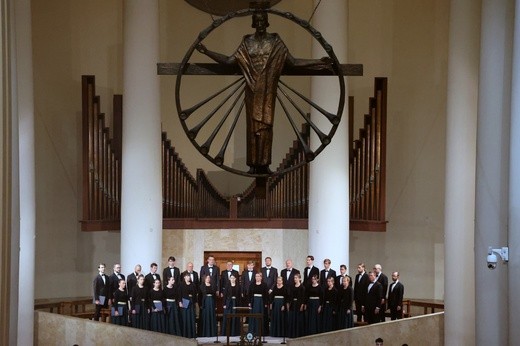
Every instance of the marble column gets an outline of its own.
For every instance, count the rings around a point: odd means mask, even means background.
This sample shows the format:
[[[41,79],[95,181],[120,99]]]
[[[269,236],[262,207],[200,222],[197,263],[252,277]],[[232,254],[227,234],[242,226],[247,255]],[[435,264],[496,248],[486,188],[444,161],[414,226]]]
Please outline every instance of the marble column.
[[[345,104],[342,120],[332,141],[324,150],[310,165],[309,192],[309,254],[314,256],[318,266],[323,266],[322,259],[329,258],[332,262],[332,268],[338,271],[341,264],[349,265],[349,203],[348,164],[348,120],[347,107]],[[333,47],[340,63],[347,63],[347,8],[348,2],[341,0],[329,0],[320,4],[311,23]],[[329,111],[336,112],[338,101],[338,81],[333,77],[312,77],[311,99]],[[310,118],[320,127],[325,128],[331,124],[322,114],[312,109]],[[314,58],[320,58],[326,54],[317,41],[313,41],[312,54]],[[317,136],[311,136],[311,146],[318,141]]]
[[[447,93],[446,154],[445,229],[445,272],[444,295],[445,309],[444,336],[446,345],[475,345],[475,274],[474,245],[476,137],[477,128],[479,56],[480,1],[471,0],[451,1],[450,16]]]
[[[17,341],[19,345],[33,345],[34,307],[35,267],[35,217],[36,213],[35,198],[35,156],[34,123],[33,80],[32,57],[31,11],[31,0],[20,0],[14,2],[15,20],[16,50],[16,108],[18,119],[19,173],[19,209],[20,214],[19,221],[20,235],[19,242],[19,265],[15,271],[17,280],[17,287],[19,304],[18,309],[18,322]]]
[[[9,0],[0,0],[0,21],[2,25],[2,34],[0,38],[0,62],[1,66],[0,73],[3,82],[0,86],[0,110],[1,114],[0,129],[0,218],[2,224],[0,240],[0,345],[17,345],[18,294],[17,287],[17,280],[11,280],[13,271],[18,268],[19,227],[18,221],[19,216],[18,209],[19,200],[18,187],[18,123],[17,114],[15,110],[16,89],[13,77],[15,70],[13,66],[16,60],[15,52],[14,17],[14,9]]]
[[[511,118],[510,123],[510,157],[509,162],[510,166],[509,177],[509,209],[508,228],[509,262],[507,266],[508,270],[508,281],[509,291],[507,305],[501,307],[504,309],[509,308],[508,320],[509,318],[509,345],[520,339],[520,330],[517,318],[516,313],[520,308],[520,302],[516,294],[520,283],[520,182],[518,178],[520,175],[520,0],[515,1],[515,12],[513,50]]]
[[[152,262],[160,263],[162,256],[162,202],[161,179],[161,125],[159,81],[156,71],[156,65],[159,60],[159,9],[157,0],[125,0],[123,4],[124,10],[123,24],[124,46],[123,139],[121,217],[121,262],[124,272],[131,272],[135,264],[141,264],[145,274]]]
[[[513,0],[482,0],[479,93],[478,112],[475,219],[475,275],[476,285],[475,289],[476,299],[476,345],[506,345],[508,337],[507,268],[499,264],[496,270],[488,270],[486,259],[489,246],[500,247],[507,245],[509,153],[509,116],[511,104],[511,83],[512,28],[514,19]],[[482,286],[482,282],[489,283]]]

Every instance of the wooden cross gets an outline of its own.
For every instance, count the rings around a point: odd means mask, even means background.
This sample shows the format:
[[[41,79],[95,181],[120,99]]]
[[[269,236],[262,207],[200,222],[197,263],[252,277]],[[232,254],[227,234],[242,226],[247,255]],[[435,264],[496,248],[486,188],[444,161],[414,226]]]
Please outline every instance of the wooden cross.
[[[227,66],[216,63],[187,63],[183,74],[188,75],[242,75],[242,72],[238,66]],[[289,67],[285,67],[282,72],[282,75],[301,76],[331,76],[335,74],[331,71],[325,69],[321,70],[311,70],[307,68]],[[177,75],[181,65],[180,63],[157,63],[157,75]],[[344,76],[363,76],[363,64],[340,64],[341,70]]]

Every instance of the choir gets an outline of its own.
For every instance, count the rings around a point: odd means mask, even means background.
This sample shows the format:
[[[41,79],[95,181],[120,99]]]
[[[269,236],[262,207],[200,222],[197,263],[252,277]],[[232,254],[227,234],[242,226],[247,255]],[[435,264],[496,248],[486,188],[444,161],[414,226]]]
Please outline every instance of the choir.
[[[169,258],[169,267],[165,269],[163,276],[166,282],[162,283],[159,275],[155,273],[157,266],[154,262],[151,266],[152,275],[141,275],[139,264],[128,278],[128,284],[118,271],[109,285],[100,267],[100,273],[94,280],[94,296],[97,305],[107,306],[107,302],[100,303],[100,294],[108,294],[107,301],[111,306],[111,320],[114,324],[130,326],[189,338],[217,336],[218,331],[216,302],[221,302],[223,309],[221,335],[237,336],[241,334],[239,318],[226,318],[240,306],[249,306],[251,313],[264,314],[264,326],[263,335],[294,338],[308,335],[353,327],[355,312],[359,323],[363,319],[370,324],[384,320],[384,314],[386,293],[381,281],[381,265],[376,265],[373,271],[366,273],[363,262],[358,265],[358,273],[354,281],[347,275],[347,267],[341,264],[339,276],[331,275],[330,260],[324,260],[325,268],[320,274],[308,256],[308,266],[304,270],[306,284],[302,283],[302,275],[292,267],[292,261],[288,260],[281,276],[277,276],[277,269],[271,266],[271,257],[266,257],[266,265],[261,272],[251,272],[255,263],[248,263],[249,270],[244,270],[241,277],[237,271],[232,269],[232,262],[228,260],[227,269],[220,274],[213,262],[205,269],[201,268],[200,286],[197,273],[193,271],[193,264],[189,264],[186,271],[179,275],[179,270],[172,265],[173,256]],[[392,274],[393,282],[388,293],[392,312],[399,315],[402,298],[402,284],[398,282],[398,272]],[[259,335],[258,319],[248,319],[247,331]],[[196,315],[200,318],[196,324]]]

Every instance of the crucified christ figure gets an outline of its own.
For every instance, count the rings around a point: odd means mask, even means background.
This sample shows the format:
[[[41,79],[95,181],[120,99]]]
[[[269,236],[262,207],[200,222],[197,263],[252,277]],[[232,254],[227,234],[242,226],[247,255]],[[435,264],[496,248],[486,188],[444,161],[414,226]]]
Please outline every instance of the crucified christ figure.
[[[246,163],[250,168],[248,173],[255,174],[270,174],[270,170],[272,146],[274,113],[279,79],[285,66],[292,67],[302,67],[317,70],[327,69],[332,71],[332,59],[325,57],[318,59],[297,59],[292,56],[278,34],[265,31],[269,25],[267,12],[259,11],[252,14],[252,27],[256,29],[255,34],[246,35],[233,55],[229,56],[209,50],[202,44],[198,44],[196,48],[201,53],[206,55],[218,63],[226,65],[238,65],[246,79],[245,96],[247,131],[246,137],[247,147]]]

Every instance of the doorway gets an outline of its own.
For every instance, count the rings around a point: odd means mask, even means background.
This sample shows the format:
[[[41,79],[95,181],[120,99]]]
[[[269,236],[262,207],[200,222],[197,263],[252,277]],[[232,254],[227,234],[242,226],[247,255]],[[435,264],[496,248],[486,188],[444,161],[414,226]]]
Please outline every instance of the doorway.
[[[247,267],[248,261],[252,260],[255,264],[254,268],[255,272],[260,272],[262,265],[262,252],[248,251],[242,251],[238,252],[234,251],[204,251],[204,257],[203,262],[205,266],[207,263],[207,259],[209,255],[213,255],[215,259],[216,264],[219,268],[221,272],[226,269],[227,261],[231,260],[233,263],[234,269],[238,271],[240,276]],[[223,312],[223,300],[221,297],[217,297],[216,301],[217,309],[217,315],[221,316]]]

